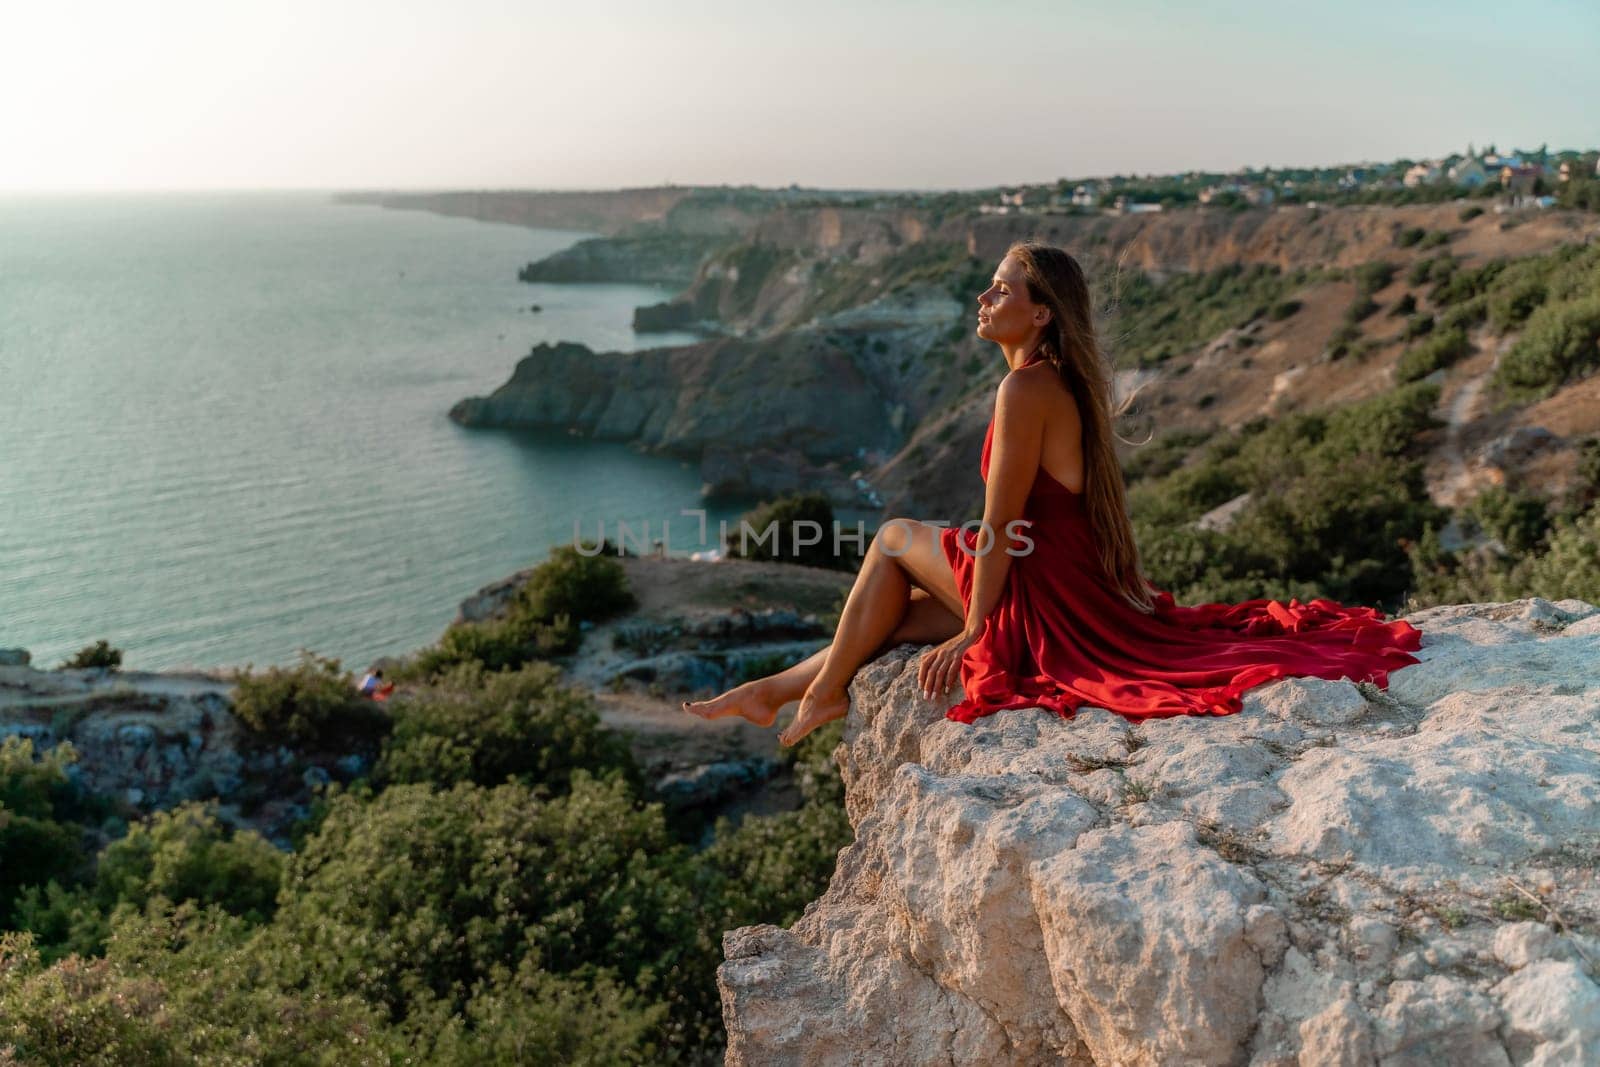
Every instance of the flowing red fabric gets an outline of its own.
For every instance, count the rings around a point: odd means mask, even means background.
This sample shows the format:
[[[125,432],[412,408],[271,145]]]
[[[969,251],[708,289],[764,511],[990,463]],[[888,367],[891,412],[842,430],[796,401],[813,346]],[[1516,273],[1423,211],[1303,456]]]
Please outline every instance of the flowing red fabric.
[[[978,642],[969,648],[962,661],[963,699],[947,711],[946,718],[965,723],[1003,709],[1038,706],[1070,719],[1082,706],[1101,707],[1133,720],[1181,715],[1226,715],[1242,709],[1241,693],[1272,679],[1299,676],[1370,681],[1386,689],[1389,671],[1421,661],[1408,653],[1421,647],[1422,632],[1404,620],[1384,621],[1381,612],[1317,597],[1306,603],[1265,599],[1181,606],[1166,591],[1158,591],[1153,615],[1140,612],[1117,594],[1102,566],[1083,496],[1066,488],[1041,467],[1023,509],[1032,551],[1012,557],[1002,594]],[[945,528],[939,536],[965,606],[969,605],[979,546],[1003,553],[1008,541],[975,529]],[[986,482],[994,428],[991,417],[979,469]]]

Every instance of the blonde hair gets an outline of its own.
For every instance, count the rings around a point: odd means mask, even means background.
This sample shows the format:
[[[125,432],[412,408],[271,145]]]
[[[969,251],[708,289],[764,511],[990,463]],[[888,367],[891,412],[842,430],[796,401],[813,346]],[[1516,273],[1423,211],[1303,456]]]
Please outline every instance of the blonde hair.
[[[1086,274],[1076,259],[1063,249],[1035,241],[1015,241],[1006,252],[1021,264],[1032,302],[1048,307],[1052,313],[1038,347],[1077,399],[1082,424],[1085,473],[1084,502],[1100,551],[1101,564],[1114,587],[1129,604],[1144,613],[1153,613],[1155,589],[1141,573],[1139,554],[1129,516],[1123,476],[1113,443],[1113,422],[1127,411],[1133,400],[1132,393],[1113,407],[1113,377],[1094,325],[1094,309]]]

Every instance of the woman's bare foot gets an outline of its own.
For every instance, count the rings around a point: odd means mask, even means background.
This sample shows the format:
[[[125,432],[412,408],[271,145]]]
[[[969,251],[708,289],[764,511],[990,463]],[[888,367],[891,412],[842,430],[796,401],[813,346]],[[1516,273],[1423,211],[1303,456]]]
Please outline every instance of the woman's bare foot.
[[[760,727],[768,727],[773,724],[783,701],[776,699],[766,678],[744,683],[708,701],[682,701],[682,708],[689,713],[707,719],[713,719],[737,715]]]
[[[813,730],[830,721],[844,717],[850,708],[848,694],[842,690],[820,693],[809,689],[801,700],[793,721],[779,735],[780,744],[791,746],[797,743]]]

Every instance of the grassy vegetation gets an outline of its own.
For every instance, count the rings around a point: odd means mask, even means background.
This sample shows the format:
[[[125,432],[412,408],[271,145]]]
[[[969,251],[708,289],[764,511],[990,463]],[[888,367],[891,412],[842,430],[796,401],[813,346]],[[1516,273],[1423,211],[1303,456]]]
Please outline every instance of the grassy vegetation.
[[[1106,282],[1104,339],[1111,354],[1128,353],[1141,365],[1158,364],[1195,348],[1226,330],[1265,316],[1287,317],[1299,308],[1289,309],[1287,296],[1314,281],[1318,273],[1307,270],[1287,272],[1265,265],[1246,267],[1235,265],[1209,272],[1180,275],[1158,282],[1143,272],[1127,271]]]
[[[843,310],[866,303],[882,295],[919,283],[948,287],[954,297],[964,303],[972,302],[986,287],[994,265],[971,258],[962,244],[925,241],[906,245],[878,263],[861,263],[847,259],[830,265],[813,280],[804,311],[798,316],[800,320]]]
[[[1270,424],[1259,421],[1211,442],[1197,460],[1159,479],[1142,479],[1130,488],[1130,504],[1147,574],[1182,603],[1238,600],[1263,596],[1309,598],[1321,595],[1352,603],[1396,606],[1413,584],[1403,541],[1419,538],[1428,522],[1442,523],[1446,513],[1430,503],[1421,479],[1417,437],[1438,424],[1430,413],[1437,401],[1437,387],[1418,383],[1334,412],[1298,415]],[[1226,531],[1201,530],[1191,524],[1205,512],[1248,491],[1252,498]]]
[[[1471,346],[1465,331],[1457,326],[1432,333],[1428,338],[1404,353],[1396,367],[1396,381],[1403,383],[1419,380],[1441,367],[1448,367],[1471,352]]]
[[[635,601],[626,584],[625,574],[609,542],[598,546],[586,541],[582,553],[573,545],[557,545],[517,591],[501,616],[476,622],[464,621],[450,624],[437,645],[421,651],[392,672],[396,681],[426,681],[462,663],[477,663],[489,670],[513,669],[531,661],[561,656],[576,651],[581,641],[581,623],[606,620],[632,606]]]
[[[1409,285],[1429,288],[1425,300],[1397,301],[1409,347],[1399,358],[1394,392],[1338,411],[1291,417],[1271,425],[1260,419],[1235,431],[1182,437],[1134,451],[1126,466],[1135,525],[1147,573],[1181,602],[1233,601],[1251,597],[1326,596],[1394,611],[1432,604],[1512,599],[1524,596],[1600,598],[1600,441],[1584,443],[1581,484],[1557,502],[1491,489],[1455,515],[1465,527],[1493,538],[1492,548],[1445,552],[1437,535],[1452,513],[1431,503],[1420,472],[1424,436],[1436,427],[1437,387],[1420,380],[1471,355],[1475,329],[1514,336],[1491,381],[1505,403],[1527,403],[1600,368],[1600,246],[1570,245],[1542,255],[1465,266],[1448,252],[1419,259],[1405,273]],[[1396,266],[1379,260],[1351,271],[1357,291],[1353,306],[1328,340],[1330,358],[1364,354],[1370,347],[1357,324],[1373,310],[1371,296],[1394,281]],[[1225,531],[1199,530],[1192,523],[1206,512],[1247,492],[1251,498]],[[1425,234],[1405,241],[1419,248],[1429,243]]]

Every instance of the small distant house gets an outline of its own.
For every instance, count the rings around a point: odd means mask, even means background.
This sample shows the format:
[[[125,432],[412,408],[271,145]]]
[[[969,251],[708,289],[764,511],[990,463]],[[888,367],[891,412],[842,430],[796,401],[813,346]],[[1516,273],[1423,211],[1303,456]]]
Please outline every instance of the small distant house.
[[[1273,189],[1264,186],[1252,185],[1242,189],[1242,194],[1248,204],[1254,206],[1269,206],[1275,199]]]
[[[1405,173],[1402,179],[1402,184],[1409,189],[1425,184],[1430,184],[1438,181],[1440,176],[1440,170],[1437,164],[1432,162],[1423,162],[1412,165]]]
[[[1543,167],[1537,164],[1529,164],[1520,166],[1504,166],[1500,172],[1500,181],[1502,188],[1514,198],[1519,198],[1533,195],[1535,183],[1543,176]]]
[[[1097,206],[1100,196],[1099,186],[1094,183],[1084,183],[1075,187],[1071,195],[1071,204],[1075,207],[1087,208],[1091,209]]]
[[[1489,181],[1489,170],[1477,159],[1469,156],[1449,168],[1447,175],[1450,181],[1461,188],[1477,188]]]
[[[1197,198],[1200,204],[1209,204],[1219,196],[1230,193],[1237,194],[1242,192],[1244,187],[1239,181],[1231,178],[1220,183],[1203,188],[1199,193]]]
[[[1131,201],[1125,196],[1119,196],[1114,201],[1113,210],[1121,214],[1129,214],[1152,213],[1162,211],[1162,205],[1158,203],[1137,202]]]
[[[1357,189],[1368,180],[1368,171],[1364,168],[1350,168],[1343,176],[1339,178],[1336,184],[1339,189],[1347,191]]]

